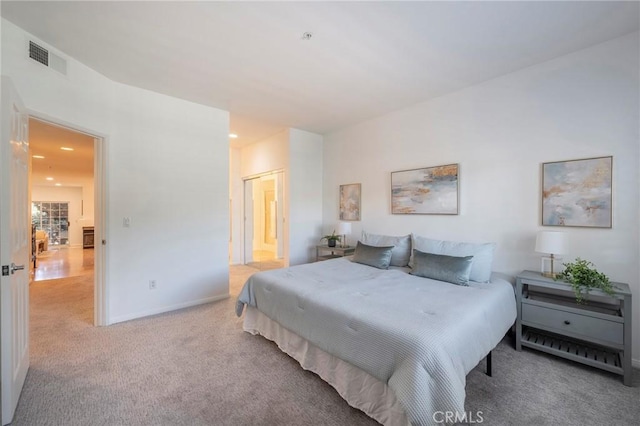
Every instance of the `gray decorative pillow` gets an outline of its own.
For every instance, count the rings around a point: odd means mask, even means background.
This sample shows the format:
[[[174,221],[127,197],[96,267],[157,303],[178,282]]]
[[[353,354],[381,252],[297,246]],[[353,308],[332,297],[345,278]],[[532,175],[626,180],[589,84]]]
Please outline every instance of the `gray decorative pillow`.
[[[469,256],[473,256],[473,263],[469,279],[476,282],[489,282],[491,277],[492,264],[494,251],[496,243],[472,243],[437,240],[427,238],[415,235],[413,235],[413,248],[422,252],[461,257]],[[409,267],[413,267],[413,259],[410,259]]]
[[[411,253],[411,235],[401,236],[393,236],[373,234],[362,231],[362,242],[365,244],[378,247],[394,246],[390,265],[404,267],[408,265]]]
[[[418,276],[452,283],[458,285],[465,286],[469,286],[469,278],[473,261],[473,256],[459,257],[422,252],[414,249],[413,254],[414,265],[411,274]]]
[[[381,269],[388,269],[392,254],[393,246],[383,247],[377,247],[364,244],[362,242],[358,241],[352,261]]]

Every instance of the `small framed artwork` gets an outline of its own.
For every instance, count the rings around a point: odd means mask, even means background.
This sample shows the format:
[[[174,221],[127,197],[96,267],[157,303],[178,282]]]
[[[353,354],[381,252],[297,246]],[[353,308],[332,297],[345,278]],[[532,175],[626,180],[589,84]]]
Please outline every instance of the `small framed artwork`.
[[[604,157],[564,161],[543,163],[542,168],[542,226],[560,226],[612,228],[612,156]]]
[[[459,211],[459,199],[458,195],[459,177],[459,164],[454,164],[401,171],[391,173],[391,194],[392,214],[434,214],[457,215]]]
[[[361,184],[357,183],[358,184],[352,184],[340,185],[339,198],[339,219],[342,221],[361,221]]]

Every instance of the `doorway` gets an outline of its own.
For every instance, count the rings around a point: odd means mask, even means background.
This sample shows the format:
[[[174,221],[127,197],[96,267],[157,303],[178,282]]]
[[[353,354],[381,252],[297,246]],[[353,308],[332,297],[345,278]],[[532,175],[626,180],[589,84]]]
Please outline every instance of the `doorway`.
[[[87,294],[85,312],[93,312],[93,318],[88,320],[95,325],[106,325],[106,310],[103,285],[104,251],[100,245],[93,245],[94,239],[98,242],[103,234],[100,226],[104,212],[102,184],[102,154],[104,139],[53,121],[31,116],[29,120],[29,198],[33,236],[32,241],[32,280],[39,284],[46,281],[53,284],[53,280],[71,280],[85,287],[91,294]]]
[[[83,233],[94,228],[94,149],[95,137],[33,118],[29,118],[29,135],[31,159],[30,176],[31,210],[32,226],[36,232],[35,247],[31,250],[35,254],[33,281],[39,281],[85,275],[93,282],[94,266],[94,245],[88,247],[83,244]]]
[[[283,191],[284,173],[280,171],[275,171],[249,178],[244,180],[244,264],[248,265],[261,270],[280,268],[284,266],[283,208],[284,209]]]

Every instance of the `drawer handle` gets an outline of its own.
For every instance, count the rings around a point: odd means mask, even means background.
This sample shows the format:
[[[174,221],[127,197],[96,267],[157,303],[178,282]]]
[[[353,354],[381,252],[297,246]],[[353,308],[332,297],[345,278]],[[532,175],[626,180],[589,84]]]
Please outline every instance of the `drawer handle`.
[[[564,324],[569,325],[572,323],[568,320],[564,320]]]

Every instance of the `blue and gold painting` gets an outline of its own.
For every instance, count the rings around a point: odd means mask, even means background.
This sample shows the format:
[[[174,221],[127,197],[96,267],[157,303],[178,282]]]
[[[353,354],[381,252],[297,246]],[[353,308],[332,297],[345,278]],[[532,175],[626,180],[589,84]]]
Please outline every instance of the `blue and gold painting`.
[[[542,202],[542,226],[551,226],[597,227],[610,228],[612,224],[612,157],[602,157],[598,158],[543,163]]]
[[[391,179],[392,189],[391,193],[393,214],[449,214],[454,215],[458,214],[458,191],[459,169],[458,164],[447,165],[395,172],[391,172]]]

